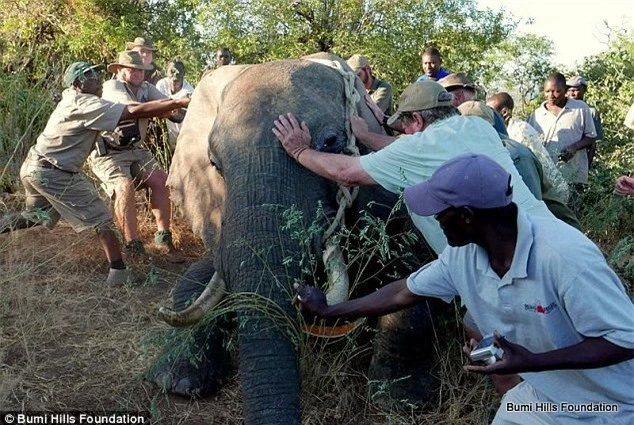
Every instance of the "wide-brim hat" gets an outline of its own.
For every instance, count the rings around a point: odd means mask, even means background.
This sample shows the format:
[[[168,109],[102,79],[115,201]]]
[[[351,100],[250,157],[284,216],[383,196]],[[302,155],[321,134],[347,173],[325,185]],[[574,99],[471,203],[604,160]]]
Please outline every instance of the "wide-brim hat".
[[[437,81],[443,86],[443,87],[449,91],[453,89],[460,88],[468,88],[476,91],[476,87],[466,75],[465,73],[460,72],[458,73],[453,73]]]
[[[131,50],[135,48],[139,48],[148,50],[153,51],[157,51],[158,49],[154,47],[153,42],[152,40],[141,37],[136,37],[134,41],[130,42],[126,42],[126,50]]]
[[[116,72],[117,69],[121,67],[132,68],[144,70],[152,70],[153,68],[152,64],[145,65],[138,51],[124,51],[119,53],[118,61],[113,63],[108,64],[107,69],[108,72]]]
[[[451,106],[453,103],[453,96],[444,89],[441,85],[434,81],[427,80],[413,83],[404,90],[399,99],[399,104],[397,112],[392,115],[388,120],[387,124],[391,126],[392,124],[401,119],[403,112],[410,112],[426,110],[443,106]]]

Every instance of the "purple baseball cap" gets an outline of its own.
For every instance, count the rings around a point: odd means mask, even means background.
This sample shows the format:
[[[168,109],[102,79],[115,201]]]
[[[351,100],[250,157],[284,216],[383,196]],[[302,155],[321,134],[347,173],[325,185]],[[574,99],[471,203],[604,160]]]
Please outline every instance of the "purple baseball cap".
[[[422,216],[432,216],[452,207],[470,206],[475,208],[486,209],[502,207],[511,204],[512,197],[511,175],[495,161],[485,155],[475,154],[464,154],[447,161],[440,166],[427,181],[419,183],[404,190],[405,201],[411,211]]]

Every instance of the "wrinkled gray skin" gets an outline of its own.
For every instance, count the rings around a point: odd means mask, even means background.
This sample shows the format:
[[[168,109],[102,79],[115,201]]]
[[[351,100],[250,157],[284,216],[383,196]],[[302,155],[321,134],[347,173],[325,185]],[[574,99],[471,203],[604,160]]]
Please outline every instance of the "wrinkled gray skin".
[[[202,80],[194,93],[176,148],[169,179],[173,201],[179,206],[195,233],[201,236],[211,255],[191,267],[174,293],[174,310],[181,310],[198,295],[216,270],[224,277],[229,291],[258,293],[274,302],[297,323],[297,312],[291,304],[293,278],[309,279],[301,273],[296,261],[284,266],[285,257],[299,258],[300,247],[283,228],[281,212],[293,206],[304,214],[306,224],[314,221],[319,201],[327,213],[332,214],[336,208],[334,185],[295,163],[284,151],[271,130],[276,116],[290,111],[309,125],[315,149],[340,152],[346,142],[343,79],[336,70],[304,60],[288,60],[257,65],[221,67]],[[295,343],[262,312],[237,311],[240,374],[245,424],[299,424],[301,420],[298,351]],[[429,397],[430,379],[428,374],[431,345],[428,310],[424,308],[384,317],[378,322],[391,330],[380,332],[375,339],[375,354],[369,374],[371,379],[396,379],[412,374],[405,387],[411,401]],[[226,358],[219,326],[197,327],[189,349],[203,360],[193,366],[186,355],[160,362],[150,372],[150,378],[169,391],[185,395],[205,396],[217,391],[225,378]],[[361,193],[359,204],[352,209],[368,208],[365,204],[369,199],[385,200],[386,193],[377,187]],[[358,111],[376,131],[382,131],[362,100]],[[167,354],[187,330],[173,330],[164,348]],[[357,91],[365,92],[357,78]]]

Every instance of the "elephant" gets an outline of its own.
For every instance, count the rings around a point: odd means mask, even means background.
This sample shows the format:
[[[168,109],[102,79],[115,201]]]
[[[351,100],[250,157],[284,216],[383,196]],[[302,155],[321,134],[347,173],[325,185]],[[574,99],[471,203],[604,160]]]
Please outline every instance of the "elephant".
[[[190,267],[173,292],[174,310],[178,312],[190,306],[210,281],[223,282],[228,293],[252,293],[274,306],[280,314],[268,314],[256,308],[238,307],[233,320],[221,317],[191,329],[174,329],[169,332],[162,354],[148,373],[148,378],[167,391],[183,395],[204,397],[218,391],[226,377],[228,361],[222,328],[233,323],[238,335],[238,358],[244,418],[246,424],[301,424],[300,379],[298,343],[279,321],[285,321],[298,329],[300,314],[291,303],[293,281],[309,281],[314,277],[303,271],[299,260],[304,244],[295,238],[284,217],[285,211],[296,210],[304,227],[316,222],[320,231],[310,237],[309,249],[317,254],[322,247],[321,233],[337,209],[337,186],[302,167],[286,154],[272,132],[273,121],[281,114],[291,112],[307,123],[312,135],[312,148],[328,152],[342,152],[347,145],[350,132],[346,118],[347,108],[351,108],[368,122],[372,131],[383,131],[362,98],[346,97],[346,77],[358,93],[365,93],[363,85],[342,60],[330,55],[320,54],[310,59],[291,59],[254,65],[224,66],[204,77],[193,94],[172,161],[168,181],[172,197],[194,232],[202,238],[209,253]],[[401,380],[410,400],[429,400],[435,386],[435,379],[430,372],[435,306],[428,304],[379,318],[369,375],[372,380]],[[364,211],[382,219],[389,215],[398,197],[376,186],[362,188],[346,216],[356,218]],[[421,264],[422,255],[412,255],[398,266],[409,271]],[[398,229],[408,225],[408,218],[401,207],[394,222]],[[188,348],[174,352],[174,347],[184,341]],[[370,285],[378,286],[384,277],[378,276]],[[426,252],[422,242],[413,252]],[[323,266],[318,266],[317,274],[323,273]]]

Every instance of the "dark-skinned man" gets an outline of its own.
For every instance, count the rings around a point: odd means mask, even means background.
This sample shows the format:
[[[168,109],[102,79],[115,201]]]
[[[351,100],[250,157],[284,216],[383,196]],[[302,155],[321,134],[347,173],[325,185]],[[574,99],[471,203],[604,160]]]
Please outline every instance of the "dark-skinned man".
[[[596,152],[597,143],[603,140],[604,136],[601,121],[600,114],[596,107],[589,104],[585,101],[585,93],[586,95],[588,85],[586,80],[580,76],[574,76],[566,82],[567,90],[567,96],[570,98],[583,101],[587,104],[590,110],[594,123],[597,136],[595,142],[590,147],[586,148],[586,153],[588,157],[588,167],[591,168]]]
[[[102,146],[100,132],[114,130],[120,122],[163,115],[171,111],[188,105],[189,99],[172,100],[168,99],[138,104],[113,103],[102,99],[102,83],[95,70],[100,67],[84,62],[75,62],[66,69],[64,79],[66,87],[60,101],[22,166],[20,174],[26,194],[25,212],[4,217],[0,221],[0,233],[42,225],[52,228],[61,217],[68,221],[76,232],[95,228],[110,265],[109,274],[105,282],[109,284],[120,284],[130,280],[130,275],[123,262],[110,211],[99,197],[93,186],[80,171],[93,147]]]
[[[418,82],[427,80],[436,81],[449,75],[449,71],[442,67],[442,57],[440,51],[434,47],[427,47],[423,52],[421,56],[421,65],[423,74],[418,77],[416,81]]]
[[[529,117],[528,122],[539,133],[542,140],[553,161],[557,164],[564,177],[572,187],[570,205],[575,210],[580,196],[588,182],[588,157],[585,150],[596,140],[596,131],[590,110],[585,102],[566,97],[566,79],[561,73],[553,73],[546,78],[544,85],[544,94],[546,99]]]
[[[618,277],[609,267],[599,249],[579,231],[555,219],[527,215],[512,202],[511,176],[495,162],[483,155],[466,154],[455,158],[440,166],[428,181],[405,189],[405,202],[416,214],[436,217],[450,244],[437,260],[424,266],[408,278],[394,282],[365,297],[329,306],[319,289],[296,284],[295,302],[306,315],[328,318],[375,316],[391,313],[425,301],[427,297],[439,298],[448,303],[459,295],[482,335],[493,334],[495,346],[503,350],[498,361],[488,365],[471,363],[464,367],[468,372],[503,375],[519,373],[524,380],[505,394],[493,424],[540,424],[561,425],[594,423],[629,424],[634,414],[634,393],[631,386],[634,373],[634,307]],[[472,339],[464,352],[469,355],[477,342]]]

